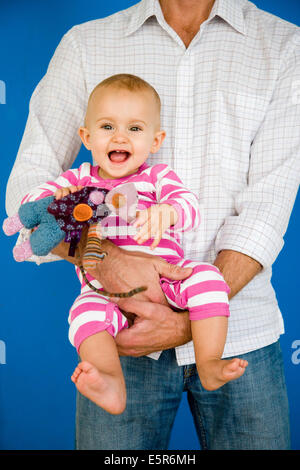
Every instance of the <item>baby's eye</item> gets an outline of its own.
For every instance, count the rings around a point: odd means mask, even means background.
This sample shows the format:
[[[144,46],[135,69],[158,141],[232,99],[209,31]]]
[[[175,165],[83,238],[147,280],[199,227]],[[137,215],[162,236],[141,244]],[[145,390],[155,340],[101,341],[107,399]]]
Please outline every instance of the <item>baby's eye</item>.
[[[111,130],[112,128],[112,126],[108,124],[105,124],[101,126],[101,128],[107,130]]]
[[[130,130],[136,132],[137,131],[141,131],[142,129],[140,127],[136,126],[132,126],[131,128],[130,126]]]

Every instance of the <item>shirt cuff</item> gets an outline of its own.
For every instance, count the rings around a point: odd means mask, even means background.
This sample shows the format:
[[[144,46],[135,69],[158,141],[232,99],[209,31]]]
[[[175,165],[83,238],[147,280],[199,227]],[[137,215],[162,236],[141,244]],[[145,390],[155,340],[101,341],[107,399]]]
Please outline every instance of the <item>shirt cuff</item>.
[[[178,217],[176,224],[172,226],[172,229],[175,230],[179,229],[183,229],[184,225],[185,215],[184,211],[182,207],[176,200],[170,200],[172,199],[164,201],[163,200],[162,204],[168,204],[170,205],[176,210]]]
[[[240,252],[256,260],[265,268],[272,266],[276,259],[284,244],[283,238],[274,230],[274,228],[262,221],[258,220],[251,222],[250,221],[246,222],[239,220],[239,216],[231,216],[226,219],[224,224],[220,229],[216,237],[215,246],[217,253],[226,249]]]

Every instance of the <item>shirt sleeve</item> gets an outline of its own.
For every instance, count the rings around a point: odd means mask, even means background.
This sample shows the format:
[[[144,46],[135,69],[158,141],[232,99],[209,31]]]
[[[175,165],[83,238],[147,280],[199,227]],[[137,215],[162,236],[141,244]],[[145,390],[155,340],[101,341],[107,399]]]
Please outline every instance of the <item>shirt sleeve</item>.
[[[157,165],[158,172],[157,175],[156,187],[157,201],[161,203],[169,204],[173,206],[177,212],[178,216],[177,222],[173,227],[174,230],[183,231],[190,231],[198,228],[200,221],[199,201],[195,194],[193,193],[184,186],[182,182],[175,172],[166,165]]]
[[[299,185],[300,165],[300,53],[299,48],[293,50],[282,65],[275,89],[264,120],[251,145],[249,169],[247,186],[236,196],[235,201],[236,214],[226,218],[216,237],[216,252],[226,249],[234,250],[245,254],[260,262],[263,267],[270,267],[276,259],[284,244],[283,237],[286,231]]]
[[[78,129],[83,122],[87,99],[87,93],[81,58],[81,48],[74,27],[63,37],[50,62],[47,72],[35,89],[31,98],[29,108],[29,113],[24,133],[12,171],[8,181],[6,195],[6,209],[9,216],[16,213],[24,196],[34,188],[46,181],[52,180],[72,166],[81,146],[81,141],[77,133]]]

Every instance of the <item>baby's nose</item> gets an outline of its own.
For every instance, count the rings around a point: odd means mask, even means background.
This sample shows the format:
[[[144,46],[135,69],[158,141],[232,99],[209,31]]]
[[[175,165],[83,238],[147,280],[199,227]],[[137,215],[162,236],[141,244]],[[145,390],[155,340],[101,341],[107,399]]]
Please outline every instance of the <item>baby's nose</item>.
[[[116,142],[125,142],[127,141],[127,137],[124,133],[120,131],[116,131],[113,136],[113,140]]]

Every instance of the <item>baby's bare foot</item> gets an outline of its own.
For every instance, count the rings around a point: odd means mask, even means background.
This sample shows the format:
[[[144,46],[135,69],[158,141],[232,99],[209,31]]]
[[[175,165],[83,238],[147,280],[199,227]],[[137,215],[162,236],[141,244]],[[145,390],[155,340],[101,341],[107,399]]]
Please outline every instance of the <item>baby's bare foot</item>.
[[[79,363],[75,369],[71,378],[80,393],[85,396],[111,414],[120,414],[124,411],[126,403],[126,392],[123,380],[100,372],[99,370],[87,361],[84,361]]]
[[[202,386],[207,390],[215,390],[219,388],[229,381],[237,379],[243,375],[248,364],[246,360],[235,358],[230,360],[212,359],[198,366],[198,371],[199,375]]]

